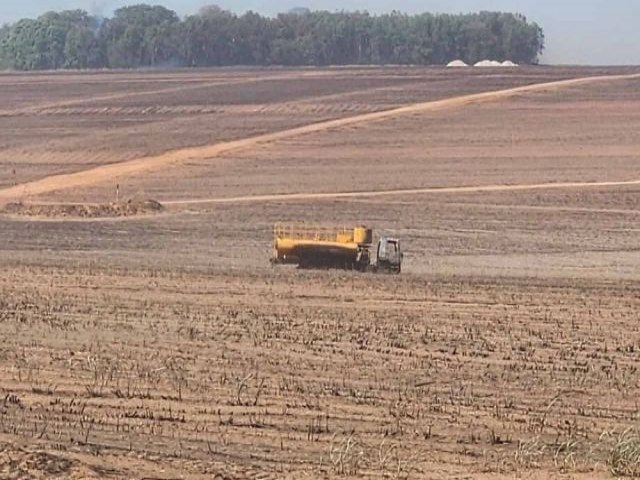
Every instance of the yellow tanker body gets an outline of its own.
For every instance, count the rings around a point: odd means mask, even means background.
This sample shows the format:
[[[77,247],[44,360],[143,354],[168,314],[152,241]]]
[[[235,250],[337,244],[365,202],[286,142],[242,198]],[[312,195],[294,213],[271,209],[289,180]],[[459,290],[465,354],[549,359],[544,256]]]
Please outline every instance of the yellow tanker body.
[[[294,264],[304,268],[318,267],[333,268],[364,269],[369,265],[370,249],[373,239],[372,230],[365,227],[345,228],[327,227],[307,225],[287,225],[279,224],[274,227],[274,251],[273,262],[277,264]]]

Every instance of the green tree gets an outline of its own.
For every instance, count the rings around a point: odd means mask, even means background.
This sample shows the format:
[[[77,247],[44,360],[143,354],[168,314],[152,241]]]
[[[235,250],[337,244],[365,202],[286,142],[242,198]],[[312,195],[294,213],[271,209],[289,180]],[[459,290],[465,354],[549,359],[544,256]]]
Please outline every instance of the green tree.
[[[100,53],[95,38],[97,27],[96,21],[85,12],[76,9],[76,11],[48,12],[34,20],[25,19],[18,22],[5,31],[1,49],[4,67],[28,70],[68,68],[83,68],[93,66],[99,66]],[[77,58],[77,55],[85,58]]]
[[[245,65],[268,65],[271,54],[271,48],[274,37],[274,31],[272,23],[267,19],[253,12],[248,12],[235,20],[234,37],[234,63]]]
[[[0,69],[4,70],[11,67],[9,52],[8,50],[9,46],[9,38],[11,31],[10,25],[4,25],[0,27]]]
[[[110,67],[121,68],[133,68],[159,65],[175,60],[178,56],[179,49],[176,43],[179,24],[179,19],[176,13],[161,6],[152,6],[142,4],[117,9],[113,18],[108,20],[103,24],[100,35],[101,39],[106,46],[106,55],[107,63]]]
[[[77,10],[73,11],[62,12],[59,22],[63,24],[63,29],[65,36],[63,55],[65,68],[93,68],[104,66],[104,52],[97,35],[99,27],[99,23],[94,17],[90,16],[84,11]]]
[[[186,18],[181,27],[181,53],[188,66],[216,66],[227,65],[236,63],[236,54],[237,50],[235,32],[237,16],[214,5],[213,5],[204,7],[195,15]]]
[[[6,40],[7,44],[6,53],[7,60],[11,68],[21,70],[35,70],[48,68],[46,54],[48,47],[46,39],[46,34],[39,21],[30,19],[23,19],[14,24]]]
[[[76,25],[71,28],[67,33],[64,50],[65,68],[76,69],[98,68],[104,65],[104,55],[94,30],[86,26]]]
[[[544,33],[538,24],[529,22],[523,15],[500,12],[483,12],[463,15],[437,14],[408,15],[397,12],[376,16],[363,12],[346,12],[334,13],[299,9],[270,18],[251,12],[239,16],[213,5],[204,7],[196,14],[180,20],[176,13],[163,7],[141,4],[118,9],[112,18],[101,24],[83,11],[48,12],[34,20],[25,19],[0,30],[0,67],[30,70],[39,69],[109,67],[130,68],[183,64],[189,66],[256,65],[435,64],[443,64],[458,57],[471,64],[481,59],[512,60],[522,64],[537,63],[544,48]]]

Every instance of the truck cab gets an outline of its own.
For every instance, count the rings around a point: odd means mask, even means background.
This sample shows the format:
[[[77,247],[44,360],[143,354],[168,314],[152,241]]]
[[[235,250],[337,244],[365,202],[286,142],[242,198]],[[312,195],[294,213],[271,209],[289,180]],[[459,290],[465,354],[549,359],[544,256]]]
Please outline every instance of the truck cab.
[[[379,240],[377,249],[376,270],[381,271],[385,271],[391,273],[400,273],[403,256],[399,239],[383,237]]]

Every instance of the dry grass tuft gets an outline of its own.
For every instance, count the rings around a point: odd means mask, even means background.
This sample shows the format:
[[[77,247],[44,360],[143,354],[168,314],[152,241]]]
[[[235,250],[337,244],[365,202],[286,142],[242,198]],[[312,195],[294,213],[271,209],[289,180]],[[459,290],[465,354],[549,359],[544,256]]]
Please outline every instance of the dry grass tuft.
[[[607,462],[609,468],[612,474],[616,476],[623,476],[635,478],[640,477],[640,435],[637,430],[633,428],[629,428],[619,435],[611,448]]]

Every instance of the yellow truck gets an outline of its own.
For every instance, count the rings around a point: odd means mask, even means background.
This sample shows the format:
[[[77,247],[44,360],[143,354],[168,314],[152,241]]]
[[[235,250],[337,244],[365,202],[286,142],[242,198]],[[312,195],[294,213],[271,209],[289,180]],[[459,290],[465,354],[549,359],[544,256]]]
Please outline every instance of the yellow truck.
[[[273,264],[292,264],[302,268],[332,268],[391,273],[400,273],[403,259],[400,242],[397,238],[382,237],[378,240],[374,259],[372,254],[373,248],[373,231],[365,226],[359,226],[354,228],[330,227],[305,224],[275,224],[273,233],[274,241]]]

